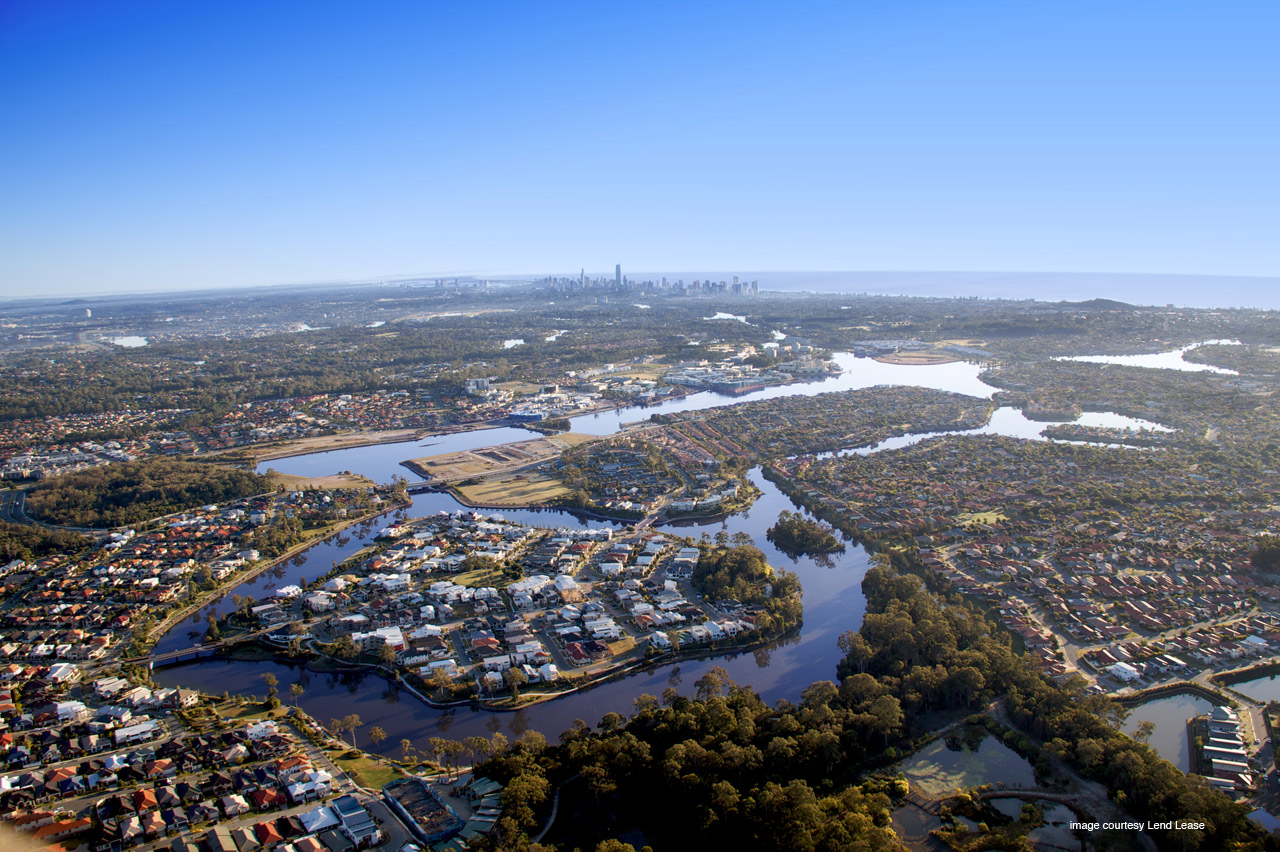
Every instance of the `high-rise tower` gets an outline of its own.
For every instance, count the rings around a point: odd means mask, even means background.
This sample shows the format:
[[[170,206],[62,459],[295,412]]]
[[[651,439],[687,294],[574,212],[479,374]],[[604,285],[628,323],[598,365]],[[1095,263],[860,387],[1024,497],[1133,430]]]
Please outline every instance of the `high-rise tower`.
[[[621,267],[618,263],[615,268],[615,283],[616,287],[620,289],[622,285],[622,278]]]

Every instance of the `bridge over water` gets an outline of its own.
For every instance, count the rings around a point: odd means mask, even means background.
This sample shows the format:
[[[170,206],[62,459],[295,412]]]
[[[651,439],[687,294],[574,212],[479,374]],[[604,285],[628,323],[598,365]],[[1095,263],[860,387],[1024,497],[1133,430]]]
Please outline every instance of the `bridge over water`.
[[[121,662],[128,664],[145,664],[150,668],[160,665],[177,663],[187,658],[197,659],[203,656],[212,656],[225,649],[238,644],[280,632],[289,625],[276,624],[256,631],[206,643],[198,643],[187,648],[161,653],[147,654],[129,658],[122,658]]]

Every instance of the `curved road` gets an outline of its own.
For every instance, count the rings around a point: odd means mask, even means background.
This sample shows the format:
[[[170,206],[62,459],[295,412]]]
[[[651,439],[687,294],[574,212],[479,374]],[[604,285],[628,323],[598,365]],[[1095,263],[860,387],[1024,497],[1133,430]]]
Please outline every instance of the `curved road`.
[[[11,523],[41,527],[46,529],[79,533],[100,537],[105,537],[113,530],[53,525],[32,518],[25,513],[25,488],[17,488],[0,491],[0,519]]]

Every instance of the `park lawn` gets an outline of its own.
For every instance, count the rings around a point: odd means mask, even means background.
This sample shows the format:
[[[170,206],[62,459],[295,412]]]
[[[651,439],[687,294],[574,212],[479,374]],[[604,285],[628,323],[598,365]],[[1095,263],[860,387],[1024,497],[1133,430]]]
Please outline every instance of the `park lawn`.
[[[615,658],[616,657],[626,654],[631,651],[636,647],[636,642],[634,638],[629,636],[624,636],[623,638],[607,643]]]
[[[493,478],[474,484],[458,486],[457,490],[466,501],[473,504],[487,506],[503,505],[510,506],[524,506],[543,505],[570,493],[570,489],[557,479],[539,474],[532,474]]]
[[[371,480],[357,474],[336,474],[319,477],[308,477],[282,473],[271,471],[271,482],[276,485],[283,485],[287,490],[295,491],[313,487],[325,489],[342,489],[365,488],[376,484]]]
[[[540,386],[535,384],[519,381],[498,382],[494,387],[511,393],[514,395],[527,395],[539,393]]]
[[[220,718],[224,721],[241,721],[246,722],[270,718],[272,714],[260,701],[248,700],[243,705],[234,702],[227,704],[219,703],[217,707]],[[265,695],[267,687],[264,683],[253,684],[253,688],[258,688]],[[277,712],[276,717],[284,714]],[[282,704],[281,710],[285,709]]]
[[[963,513],[958,516],[958,521],[962,524],[991,524],[1002,520],[1006,520],[1007,516],[1003,512],[993,511],[970,513]]]
[[[506,582],[501,569],[485,568],[464,572],[454,576],[451,581],[458,585],[476,588],[494,586],[504,586]]]
[[[663,375],[671,369],[660,364],[645,364],[621,372],[615,375],[631,378],[643,380],[657,381]]]
[[[360,786],[370,789],[379,790],[387,784],[404,776],[403,770],[363,755],[355,758],[335,757],[333,762],[350,775]]]

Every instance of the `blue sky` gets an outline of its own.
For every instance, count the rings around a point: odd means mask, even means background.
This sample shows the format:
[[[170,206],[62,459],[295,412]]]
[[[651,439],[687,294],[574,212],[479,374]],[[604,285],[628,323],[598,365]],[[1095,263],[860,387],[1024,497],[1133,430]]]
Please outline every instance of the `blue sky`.
[[[1280,65],[1273,59],[1280,4],[1262,2],[1076,2],[865,0],[828,4],[677,3],[183,2],[3,0],[0,13],[0,290],[3,297],[362,279],[415,273],[504,273],[626,269],[1017,270],[1279,275]]]

